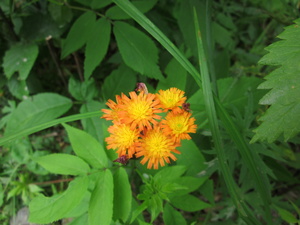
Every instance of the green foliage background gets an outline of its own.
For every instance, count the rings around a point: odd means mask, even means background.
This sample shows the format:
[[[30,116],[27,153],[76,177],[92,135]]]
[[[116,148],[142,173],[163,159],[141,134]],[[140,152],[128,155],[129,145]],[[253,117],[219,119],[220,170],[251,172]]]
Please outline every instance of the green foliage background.
[[[8,224],[21,208],[29,209],[29,221],[40,224],[135,224],[271,224],[300,223],[299,180],[300,154],[299,150],[300,80],[300,25],[299,12],[300,4],[299,0],[249,1],[167,0],[80,0],[18,1],[2,0],[0,4],[0,58],[1,64],[0,77],[1,113],[0,190],[1,224]],[[107,150],[104,140],[108,135],[107,129],[110,123],[99,118],[107,100],[112,99],[118,94],[133,91],[137,82],[145,82],[150,92],[176,87],[185,91],[198,127],[191,140],[183,142],[176,162],[159,170],[148,170],[136,160],[130,160],[126,166],[115,163],[116,153]]]

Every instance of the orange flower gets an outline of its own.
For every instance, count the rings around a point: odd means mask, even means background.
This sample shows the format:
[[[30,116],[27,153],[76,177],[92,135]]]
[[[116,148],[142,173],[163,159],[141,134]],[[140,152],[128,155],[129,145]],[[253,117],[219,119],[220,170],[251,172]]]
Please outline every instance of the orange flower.
[[[193,123],[195,122],[195,118],[191,117],[191,113],[188,112],[182,109],[177,113],[171,112],[169,112],[166,117],[164,121],[163,119],[161,127],[163,128],[163,132],[168,135],[172,136],[174,141],[176,142],[180,142],[180,140],[185,139],[191,139],[190,135],[187,133],[196,133],[196,131],[197,125]]]
[[[133,130],[128,126],[124,124],[116,123],[110,127],[109,126],[108,131],[112,134],[104,140],[108,143],[107,147],[108,149],[112,149],[117,150],[116,153],[117,151],[119,157],[123,155],[128,155],[128,158],[132,158],[133,155],[136,151],[136,149],[139,145],[138,139],[140,134],[138,130]]]
[[[120,106],[121,110],[118,111],[118,115],[121,119],[122,123],[130,125],[131,129],[136,129],[136,128],[140,131],[144,130],[145,128],[152,129],[152,125],[159,123],[155,119],[161,120],[161,116],[156,114],[162,112],[162,110],[156,107],[159,103],[154,94],[146,94],[142,92],[138,95],[134,92],[129,92],[130,98],[124,95],[122,99],[122,105]]]
[[[122,98],[124,95],[122,92],[122,97],[121,97],[118,95],[116,95],[116,99],[117,103],[109,99],[107,103],[105,104],[112,110],[106,109],[102,109],[101,111],[105,113],[101,118],[103,118],[107,120],[113,120],[113,122],[118,122],[119,120],[118,111],[120,111],[120,107],[119,107],[122,103]]]
[[[170,110],[174,110],[172,111],[177,112],[180,110],[179,106],[182,106],[186,99],[186,97],[184,97],[184,91],[178,89],[173,87],[167,90],[159,90],[159,94],[156,94],[156,95],[160,101],[160,107],[164,109],[165,111]]]
[[[164,166],[165,162],[170,163],[170,158],[175,161],[176,161],[176,157],[172,154],[175,153],[180,154],[179,150],[174,149],[180,145],[178,144],[177,144],[171,139],[162,132],[159,126],[157,126],[153,129],[147,131],[142,137],[140,146],[137,149],[137,153],[134,155],[137,157],[145,156],[144,157],[141,161],[143,165],[148,161],[147,169],[152,169],[150,168],[154,167],[154,169],[158,169],[158,166]]]

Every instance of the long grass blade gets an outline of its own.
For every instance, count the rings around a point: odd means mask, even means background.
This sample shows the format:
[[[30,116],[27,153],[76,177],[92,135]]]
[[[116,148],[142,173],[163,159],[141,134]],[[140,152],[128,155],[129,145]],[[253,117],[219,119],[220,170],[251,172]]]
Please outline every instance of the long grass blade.
[[[50,121],[33,127],[28,128],[16,133],[2,137],[1,139],[0,137],[0,146],[2,146],[12,140],[26,136],[34,133],[62,123],[70,122],[83,119],[94,117],[98,116],[99,118],[103,113],[100,111],[94,111],[96,112],[91,112],[78,114],[61,118]]]

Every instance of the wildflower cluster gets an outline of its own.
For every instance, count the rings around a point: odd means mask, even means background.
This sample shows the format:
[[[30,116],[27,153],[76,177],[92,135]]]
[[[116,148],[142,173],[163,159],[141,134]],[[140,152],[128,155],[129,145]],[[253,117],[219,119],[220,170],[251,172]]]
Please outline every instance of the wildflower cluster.
[[[147,169],[158,169],[159,165],[164,167],[165,163],[170,163],[170,159],[176,160],[174,153],[181,154],[175,147],[179,147],[182,139],[191,139],[189,133],[195,133],[197,126],[194,124],[195,120],[191,115],[189,108],[189,104],[185,102],[186,98],[183,91],[176,88],[171,88],[167,90],[161,90],[156,94],[148,93],[146,86],[140,82],[136,91],[130,92],[129,97],[123,94],[116,96],[116,102],[109,100],[106,104],[111,109],[101,109],[105,114],[101,117],[107,120],[112,120],[113,125],[108,128],[110,136],[105,139],[107,143],[107,148],[115,150],[118,154],[119,158],[117,161],[122,163],[133,157],[144,157],[141,161],[142,165],[148,162]],[[163,119],[161,116],[166,115]]]

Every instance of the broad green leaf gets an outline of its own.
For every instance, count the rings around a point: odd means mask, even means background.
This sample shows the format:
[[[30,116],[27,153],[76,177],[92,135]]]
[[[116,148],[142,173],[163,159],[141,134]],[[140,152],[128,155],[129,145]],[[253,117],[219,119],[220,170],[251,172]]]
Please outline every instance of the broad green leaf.
[[[173,166],[171,167],[166,167],[161,170],[155,174],[154,178],[153,179],[157,182],[161,184],[164,184],[172,182],[176,179],[183,175],[184,174],[186,170],[186,166]]]
[[[88,224],[88,215],[87,213],[82,215],[81,216],[76,218],[69,223],[67,224],[70,225],[83,225]]]
[[[131,17],[123,11],[120,7],[116,6],[112,6],[114,7],[109,8],[106,13],[106,16],[113,20],[128,19],[132,18]],[[157,0],[146,0],[142,1],[132,1],[132,4],[143,13],[144,13],[152,9],[157,2]]]
[[[178,165],[185,165],[187,168],[186,175],[193,176],[197,174],[206,168],[205,163],[204,165],[205,159],[199,149],[192,140],[183,140],[181,146],[177,148],[181,153],[180,155],[176,155],[177,159],[177,161],[176,161]]]
[[[294,224],[298,222],[297,218],[290,212],[282,208],[275,206],[275,207],[279,214],[281,218],[285,221],[289,223],[293,223]]]
[[[132,197],[131,188],[129,181],[128,176],[124,168],[120,167],[119,167],[117,171],[113,174],[114,182],[114,195],[113,212],[113,216],[114,220],[116,220],[120,219],[124,222],[126,222],[130,212],[131,212]]]
[[[93,9],[99,9],[104,7],[112,3],[112,0],[100,0],[102,1],[96,0],[92,0],[91,7]]]
[[[171,196],[175,196],[184,195],[194,191],[198,189],[207,179],[206,177],[197,178],[195,177],[184,176],[184,177],[177,178],[177,179],[173,181],[173,182],[182,187],[185,187],[178,190],[173,191],[171,194]],[[170,194],[168,195],[169,197],[170,195]]]
[[[93,118],[82,119],[81,122],[83,126],[84,130],[94,137],[95,139],[99,141],[102,146],[104,142],[104,136],[103,123],[107,122],[105,121],[107,120],[101,119],[98,117],[91,117]],[[80,109],[80,113],[92,112],[95,111],[105,108],[105,105],[106,104],[95,101],[91,100],[93,101],[89,101],[83,104]]]
[[[102,18],[97,21],[94,25],[93,29],[91,30],[87,40],[85,52],[84,70],[84,74],[85,80],[88,80],[94,70],[100,63],[103,59],[105,55],[107,52],[109,44],[111,31],[111,26],[109,21],[104,18]]]
[[[19,74],[19,79],[24,80],[27,78],[33,66],[38,55],[38,46],[34,44],[17,44],[12,46],[9,50],[7,50],[3,59],[3,66],[4,72],[7,78],[10,79],[12,75],[16,72],[20,73]]]
[[[87,190],[89,182],[88,181],[88,177],[80,177],[70,182],[68,189],[62,193],[55,195],[51,197],[46,197],[42,195],[35,198],[30,202],[29,206],[30,214],[29,221],[33,223],[46,224],[51,223],[54,221],[64,218],[66,214],[76,207],[81,201],[85,194]]]
[[[40,157],[34,160],[47,170],[52,173],[66,175],[83,175],[87,174],[90,170],[88,164],[78,157],[77,156],[60,153],[56,154],[52,154]]]
[[[152,40],[146,35],[142,32],[136,28],[128,24],[123,22],[117,21],[114,25],[114,32],[119,50],[124,61],[127,65],[136,71],[148,77],[158,79],[158,80],[163,79],[163,77],[157,65],[158,59],[158,50],[156,46]]]
[[[175,87],[181,90],[183,90],[185,89],[187,73],[185,69],[173,58],[168,64],[165,70],[165,74],[167,74],[167,78],[163,80],[160,80],[160,81],[157,86],[156,90],[158,90],[163,89],[163,90],[167,89],[171,87]]]
[[[300,19],[296,20],[294,25],[287,27],[283,33],[278,36],[281,40],[272,44],[265,49],[270,52],[262,58],[259,63],[266,65],[279,66],[278,68],[265,77],[266,81],[261,84],[258,88],[263,89],[272,89],[260,100],[260,104],[271,105],[263,116],[259,120],[263,122],[258,128],[254,130],[255,134],[251,141],[252,143],[259,140],[266,140],[270,143],[275,141],[282,133],[285,141],[293,137],[300,132],[300,120],[298,119],[300,114],[300,88],[298,84],[300,83],[300,68],[299,64],[300,58]]]
[[[198,199],[198,198],[192,195],[182,195],[180,196],[174,197],[170,199],[170,203],[175,207],[182,210],[189,212],[192,212],[199,211],[203,209],[211,207],[211,205]]]
[[[11,115],[7,124],[5,134],[7,135],[21,131],[27,128],[33,127],[52,120],[60,116],[66,112],[72,105],[71,100],[67,98],[57,94],[51,93],[41,93],[29,98],[29,99],[23,101],[18,105],[16,109]]]
[[[99,173],[99,176],[96,184],[94,189],[92,193],[91,199],[89,207],[89,225],[108,225],[110,224],[112,220],[113,210],[113,191],[114,187],[113,178],[112,174],[110,170],[107,169]]]
[[[19,80],[17,76],[15,75],[14,75],[7,81],[7,85],[11,94],[20,100],[26,99],[29,95],[29,90],[27,85],[26,80]]]
[[[93,31],[96,20],[96,16],[95,13],[89,11],[83,14],[75,21],[70,30],[65,41],[64,42],[63,41],[61,58],[63,58],[82,47],[86,43],[89,38],[89,37]]]
[[[102,145],[94,138],[89,134],[84,131],[78,129],[70,126],[66,124],[63,125],[67,131],[69,139],[71,143],[73,149],[77,156],[78,156],[95,168],[104,168],[108,166],[108,160],[105,152]]]
[[[115,95],[119,95],[122,93],[127,94],[131,91],[134,91],[137,81],[136,76],[136,72],[135,72],[125,65],[123,63],[118,69],[113,71],[104,81],[102,88],[103,95],[106,100],[110,99],[114,101],[115,101]]]
[[[68,218],[72,218],[80,216],[84,214],[87,217],[88,207],[89,209],[89,204],[91,196],[91,192],[89,191],[87,191],[82,199],[82,200],[74,209],[67,213],[66,217]],[[89,176],[89,188],[92,182],[91,180],[92,180],[91,176]],[[87,218],[85,219],[87,220]],[[85,224],[87,224],[86,222]]]
[[[164,208],[163,219],[165,225],[186,225],[187,223],[182,214],[173,208],[170,204],[166,204]]]
[[[77,100],[85,102],[88,101],[92,100],[95,95],[97,94],[97,90],[96,85],[94,79],[89,79],[82,82],[79,81],[72,77],[69,80],[68,87],[69,91],[73,97]]]

